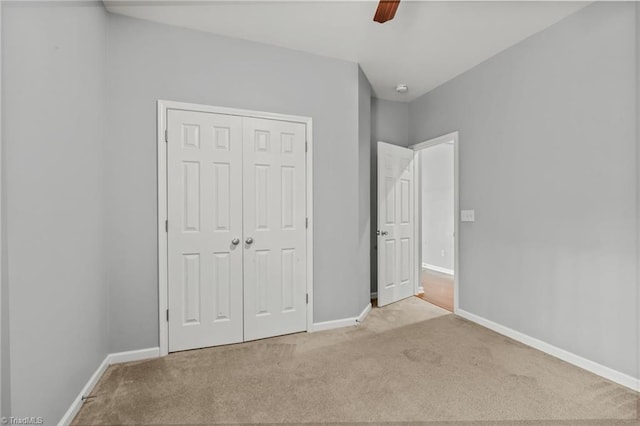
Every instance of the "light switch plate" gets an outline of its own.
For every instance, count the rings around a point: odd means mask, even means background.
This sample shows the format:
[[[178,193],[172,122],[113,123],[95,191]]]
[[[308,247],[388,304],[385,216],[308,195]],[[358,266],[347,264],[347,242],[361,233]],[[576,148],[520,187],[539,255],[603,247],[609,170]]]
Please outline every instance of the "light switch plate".
[[[464,222],[474,222],[475,220],[475,210],[461,210],[461,221]]]

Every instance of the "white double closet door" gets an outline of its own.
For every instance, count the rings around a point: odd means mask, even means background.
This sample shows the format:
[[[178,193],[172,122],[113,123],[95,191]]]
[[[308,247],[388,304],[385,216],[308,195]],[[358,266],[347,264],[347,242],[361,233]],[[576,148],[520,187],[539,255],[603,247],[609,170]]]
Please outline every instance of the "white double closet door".
[[[306,330],[306,228],[305,124],[202,112],[170,109],[167,114],[168,266],[169,351],[175,351],[234,343]]]

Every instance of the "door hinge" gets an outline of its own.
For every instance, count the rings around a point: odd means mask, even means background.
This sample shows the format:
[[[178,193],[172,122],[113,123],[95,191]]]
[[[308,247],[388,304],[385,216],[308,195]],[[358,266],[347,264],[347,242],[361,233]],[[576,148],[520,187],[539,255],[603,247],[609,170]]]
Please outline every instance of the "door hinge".
[[[168,220],[165,220],[165,232],[168,232]]]
[[[309,295],[307,292],[306,297],[306,304],[310,303],[309,302]]]
[[[167,309],[166,312],[166,320],[168,323],[169,319],[169,309]]]
[[[305,228],[308,228],[308,222],[309,222],[308,218],[305,218]]]
[[[308,143],[309,142],[305,141],[305,153],[308,152]]]
[[[166,128],[165,133],[165,142],[168,143],[168,131]]]

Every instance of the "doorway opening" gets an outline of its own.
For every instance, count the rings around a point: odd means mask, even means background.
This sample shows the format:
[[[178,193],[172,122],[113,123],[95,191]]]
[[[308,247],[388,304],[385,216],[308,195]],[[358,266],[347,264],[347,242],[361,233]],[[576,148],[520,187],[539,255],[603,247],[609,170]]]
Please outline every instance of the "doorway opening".
[[[456,312],[458,305],[458,220],[457,216],[458,206],[458,133],[454,132],[440,137],[417,144],[411,147],[415,151],[416,169],[416,201],[415,205],[416,229],[416,295],[427,302],[452,312]]]
[[[459,260],[458,237],[459,219],[456,214],[459,209],[458,172],[458,133],[454,132],[407,148],[378,141],[377,188],[377,291],[372,301],[373,306],[381,307],[417,295],[424,295],[429,302],[455,313],[458,309],[458,266]],[[433,174],[447,182],[438,182],[429,174]],[[432,206],[438,210],[438,215],[430,211]],[[444,186],[449,186],[445,195]]]

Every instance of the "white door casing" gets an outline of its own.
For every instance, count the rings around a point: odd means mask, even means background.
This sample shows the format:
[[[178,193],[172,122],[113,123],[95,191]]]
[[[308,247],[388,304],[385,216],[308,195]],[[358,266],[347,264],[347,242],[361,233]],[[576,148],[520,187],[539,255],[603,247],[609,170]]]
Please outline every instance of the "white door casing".
[[[245,341],[306,330],[306,259],[305,124],[252,118],[243,118],[244,159],[243,164],[244,186],[243,190],[244,206],[244,337]]]
[[[414,221],[414,205],[415,201],[414,186],[414,151],[409,149],[378,141],[378,180],[377,184],[378,202],[378,291],[378,306],[383,306],[411,296],[414,294]]]
[[[444,143],[453,143],[454,147],[454,253],[454,295],[453,312],[457,313],[459,309],[459,266],[460,262],[459,247],[459,232],[460,222],[459,207],[460,203],[459,188],[459,133],[457,131],[410,146],[415,151],[414,176],[416,180],[415,191],[416,196],[415,201],[414,214],[416,218],[421,218],[421,197],[419,183],[421,178],[420,151]],[[415,292],[418,293],[420,281],[422,259],[420,238],[421,232],[421,223],[417,220],[414,230],[414,250]]]
[[[236,116],[177,110],[168,110],[168,156],[167,173],[168,204],[168,279],[170,284],[168,293],[169,319],[169,351],[173,351],[239,342],[243,341],[242,280],[242,166],[242,119]],[[237,237],[239,244],[232,244]]]

